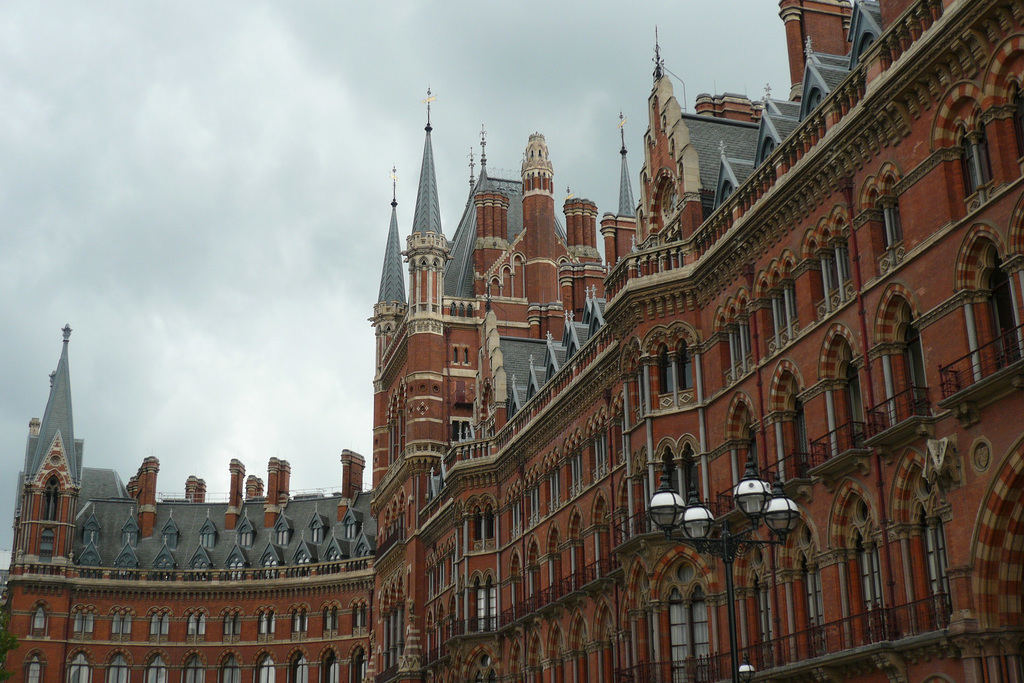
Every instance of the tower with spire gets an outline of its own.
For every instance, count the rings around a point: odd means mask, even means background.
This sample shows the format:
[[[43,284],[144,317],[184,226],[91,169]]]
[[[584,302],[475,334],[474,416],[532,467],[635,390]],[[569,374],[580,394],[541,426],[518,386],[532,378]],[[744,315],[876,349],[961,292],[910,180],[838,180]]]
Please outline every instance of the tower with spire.
[[[74,525],[82,474],[83,441],[74,437],[71,389],[68,350],[72,328],[66,324],[62,331],[63,345],[56,370],[50,376],[50,391],[42,421],[34,418],[30,422],[24,464],[20,479],[21,490],[15,517],[14,551],[17,558],[62,564],[69,561],[74,541]]]
[[[619,126],[621,142],[620,153],[620,174],[618,211],[616,213],[608,212],[602,217],[600,230],[604,243],[605,261],[612,266],[631,250],[637,234],[636,207],[629,172],[627,158],[628,154],[624,135],[626,120],[620,111],[619,118]],[[656,55],[656,64],[660,64],[660,53]]]

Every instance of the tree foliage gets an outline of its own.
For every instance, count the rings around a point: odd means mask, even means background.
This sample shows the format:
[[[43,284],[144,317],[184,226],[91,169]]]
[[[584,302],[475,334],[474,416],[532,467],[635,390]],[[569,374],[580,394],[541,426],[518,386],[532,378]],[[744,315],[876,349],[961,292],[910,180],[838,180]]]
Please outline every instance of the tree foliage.
[[[7,662],[8,655],[10,651],[18,647],[18,642],[16,638],[8,629],[10,614],[9,609],[0,609],[0,681],[7,680],[13,676],[14,672],[8,669]]]

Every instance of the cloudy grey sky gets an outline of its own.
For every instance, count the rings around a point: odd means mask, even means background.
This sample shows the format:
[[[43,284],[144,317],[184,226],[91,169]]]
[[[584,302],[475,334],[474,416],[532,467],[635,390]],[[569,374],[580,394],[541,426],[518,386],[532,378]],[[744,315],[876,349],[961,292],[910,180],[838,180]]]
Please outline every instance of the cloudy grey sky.
[[[147,454],[160,458],[159,491],[180,492],[189,473],[205,477],[211,492],[227,491],[227,461],[236,456],[263,478],[269,456],[291,461],[293,488],[333,487],[340,483],[338,456],[344,447],[371,455],[373,333],[367,321],[375,301],[390,209],[390,167],[397,164],[400,229],[409,230],[423,138],[425,88],[438,95],[431,117],[443,222],[450,238],[465,202],[468,185],[467,153],[486,124],[490,168],[516,168],[530,132],[545,133],[559,186],[596,201],[601,212],[617,208],[619,111],[624,111],[633,183],[637,187],[656,24],[667,68],[684,79],[688,110],[697,93],[728,90],[760,97],[768,81],[779,95],[789,89],[783,29],[775,0],[559,3],[550,1],[204,2],[7,2],[0,18],[0,430],[4,484],[0,484],[0,519],[9,520],[30,417],[41,417],[65,322],[74,328],[70,348],[76,436],[85,440],[86,466],[114,467],[126,481]],[[0,549],[11,547],[10,524],[0,523]]]

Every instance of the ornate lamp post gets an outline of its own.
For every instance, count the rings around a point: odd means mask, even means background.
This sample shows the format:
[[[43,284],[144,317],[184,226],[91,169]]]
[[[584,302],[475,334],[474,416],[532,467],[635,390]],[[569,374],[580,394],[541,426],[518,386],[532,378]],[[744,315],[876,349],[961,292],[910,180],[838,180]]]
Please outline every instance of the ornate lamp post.
[[[694,548],[698,553],[722,559],[725,569],[729,639],[733,682],[751,681],[755,673],[754,667],[746,661],[740,666],[738,655],[733,577],[734,560],[751,548],[782,544],[795,526],[799,517],[799,511],[795,502],[786,496],[777,478],[773,486],[759,478],[755,463],[748,457],[744,476],[732,491],[735,505],[750,520],[750,526],[737,533],[731,532],[728,522],[724,522],[717,537],[710,536],[715,524],[712,512],[698,500],[695,489],[691,486],[687,503],[673,488],[671,482],[671,464],[665,463],[660,486],[650,501],[650,515],[655,524],[663,531],[668,539],[680,541]],[[752,536],[763,520],[770,532],[770,539],[757,539]],[[680,530],[683,536],[675,535]]]

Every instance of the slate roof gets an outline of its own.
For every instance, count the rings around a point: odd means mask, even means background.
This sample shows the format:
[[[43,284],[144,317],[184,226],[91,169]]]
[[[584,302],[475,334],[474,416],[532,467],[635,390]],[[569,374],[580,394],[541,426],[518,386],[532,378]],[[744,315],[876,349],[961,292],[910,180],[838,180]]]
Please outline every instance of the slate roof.
[[[54,439],[59,435],[67,458],[70,473],[75,482],[79,482],[82,474],[83,441],[74,437],[71,388],[68,355],[68,349],[71,327],[66,325],[63,330],[63,346],[56,370],[51,377],[50,391],[38,436],[29,436],[26,451],[23,475],[26,479],[35,477],[49,452]]]
[[[694,114],[683,113],[681,116],[690,132],[690,140],[698,154],[702,189],[712,190],[718,186],[718,177],[721,159],[720,142],[725,142],[726,157],[738,159],[753,159],[758,137],[758,124]]]
[[[435,171],[432,151],[431,134],[432,128],[428,122],[425,129],[426,133],[416,202],[412,227],[413,232],[430,232],[443,235],[442,231]]]
[[[509,199],[507,222],[509,243],[513,242],[523,230],[522,193],[522,179],[516,180],[488,177],[486,167],[482,167],[480,175],[476,183],[470,191],[464,211],[449,246],[451,258],[446,266],[444,288],[445,296],[467,298],[474,297],[473,284],[474,269],[473,252],[476,241],[476,211],[473,198],[477,192],[486,191],[491,192],[495,191],[504,193]],[[555,222],[556,235],[565,241],[566,235],[564,227],[556,215]]]
[[[207,553],[213,568],[224,568],[238,538],[242,520],[247,516],[255,535],[251,548],[241,550],[251,564],[257,563],[268,545],[277,541],[274,527],[263,528],[264,498],[244,501],[238,525],[233,531],[225,528],[226,503],[193,503],[182,501],[158,501],[153,536],[139,539],[133,551],[141,569],[151,568],[164,546],[161,531],[171,519],[179,532],[177,547],[168,549],[178,568],[187,568],[196,551]],[[361,535],[366,535],[372,553],[375,547],[376,521],[369,513],[371,493],[361,491],[353,503],[353,510],[358,511],[363,521],[361,533],[352,539],[344,538],[343,524],[335,520],[340,494],[294,498],[288,504],[284,512],[294,531],[288,544],[279,547],[283,565],[292,564],[297,550],[304,543],[315,551],[313,557],[324,557],[332,539],[336,538],[344,556],[350,558]],[[117,474],[111,470],[97,470],[86,468],[83,474],[79,511],[76,521],[75,558],[81,558],[86,549],[83,532],[85,526],[94,515],[100,526],[99,539],[94,545],[102,566],[112,566],[123,550],[122,530],[136,519],[139,503],[128,496]],[[311,542],[310,523],[317,514],[327,520],[328,527],[323,541],[315,547]],[[216,542],[213,548],[200,551],[200,530],[209,521],[216,530]]]
[[[378,303],[389,302],[406,303],[405,293],[404,272],[399,237],[397,215],[397,202],[393,200],[391,204],[392,208],[390,225],[386,244],[378,299]]]
[[[627,152],[624,143],[620,151],[621,159],[618,216],[635,216],[636,206],[633,195],[627,161]]]

